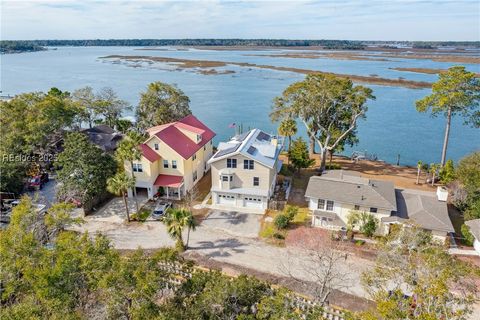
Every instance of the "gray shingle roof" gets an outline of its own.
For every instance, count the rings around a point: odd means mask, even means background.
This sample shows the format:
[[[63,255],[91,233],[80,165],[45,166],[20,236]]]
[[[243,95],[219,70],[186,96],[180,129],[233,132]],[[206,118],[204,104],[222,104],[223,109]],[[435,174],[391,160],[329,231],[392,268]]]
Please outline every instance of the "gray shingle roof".
[[[470,220],[465,222],[465,224],[469,227],[470,231],[479,242],[480,240],[480,219],[473,219],[475,220]]]
[[[358,173],[340,170],[333,170],[325,173],[321,176],[314,176],[310,178],[305,196],[311,198],[327,199],[350,204],[358,205],[366,207],[372,207],[395,211],[396,209],[396,203],[393,183],[388,181],[373,180],[360,177]]]
[[[439,201],[435,193],[416,190],[404,189],[397,189],[395,190],[397,201],[397,212],[393,215],[403,219],[411,219],[414,223],[423,228],[434,231],[450,232],[454,232],[454,229],[448,214],[447,202]]]

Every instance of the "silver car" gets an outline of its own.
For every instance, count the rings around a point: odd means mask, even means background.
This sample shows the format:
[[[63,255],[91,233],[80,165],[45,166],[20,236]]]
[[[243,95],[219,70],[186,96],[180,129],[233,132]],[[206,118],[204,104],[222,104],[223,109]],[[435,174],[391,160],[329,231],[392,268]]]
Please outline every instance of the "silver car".
[[[169,208],[172,208],[172,202],[160,201],[155,207],[153,211],[152,216],[155,219],[159,219],[165,216],[166,212]]]

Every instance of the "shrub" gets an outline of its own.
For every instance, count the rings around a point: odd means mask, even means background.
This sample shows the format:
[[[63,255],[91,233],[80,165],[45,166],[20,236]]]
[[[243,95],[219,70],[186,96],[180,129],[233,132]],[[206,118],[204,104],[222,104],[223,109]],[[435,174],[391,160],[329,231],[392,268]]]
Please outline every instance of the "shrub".
[[[326,170],[337,170],[342,169],[341,165],[339,164],[331,163],[333,164],[326,164]]]
[[[378,220],[374,216],[370,214],[366,214],[364,217],[362,214],[362,224],[360,228],[360,230],[365,236],[369,237],[373,236],[378,226]]]
[[[285,238],[285,236],[283,234],[279,233],[274,233],[273,236],[275,239],[284,240]]]
[[[451,182],[455,179],[455,172],[453,160],[451,160],[451,159],[447,161],[444,167],[440,169],[439,175],[440,181],[445,184],[447,184]]]
[[[475,240],[473,235],[471,233],[467,225],[463,224],[461,227],[461,232],[464,238],[464,243],[467,245],[472,246],[474,241]]]
[[[284,214],[289,218],[289,222],[291,222],[297,214],[299,210],[300,209],[296,206],[288,205],[284,208]]]
[[[290,221],[289,217],[284,214],[279,214],[275,217],[274,222],[275,226],[279,229],[285,229],[287,228]]]
[[[264,223],[262,230],[260,232],[260,237],[264,238],[268,238],[272,237],[275,232],[275,229],[273,224],[271,223]]]
[[[144,222],[150,216],[151,212],[150,210],[146,209],[139,209],[141,210],[137,213],[132,214],[130,218],[131,218],[132,221],[139,221]]]

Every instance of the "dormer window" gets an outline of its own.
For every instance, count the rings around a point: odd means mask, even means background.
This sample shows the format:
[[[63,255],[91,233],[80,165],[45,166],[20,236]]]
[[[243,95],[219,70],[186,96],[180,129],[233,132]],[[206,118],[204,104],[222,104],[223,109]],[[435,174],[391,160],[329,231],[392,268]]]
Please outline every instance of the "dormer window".
[[[157,143],[154,144],[154,149],[158,151],[159,149],[159,144]]]
[[[200,142],[202,139],[202,135],[201,134],[197,134],[197,142]]]

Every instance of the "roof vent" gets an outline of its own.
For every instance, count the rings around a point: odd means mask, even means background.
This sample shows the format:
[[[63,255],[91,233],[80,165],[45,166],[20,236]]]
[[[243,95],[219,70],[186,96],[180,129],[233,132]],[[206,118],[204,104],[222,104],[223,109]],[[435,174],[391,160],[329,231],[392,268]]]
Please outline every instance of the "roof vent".
[[[448,190],[447,188],[443,186],[439,186],[438,188],[437,186],[437,192],[436,192],[438,200],[441,201],[446,202],[448,198]]]

